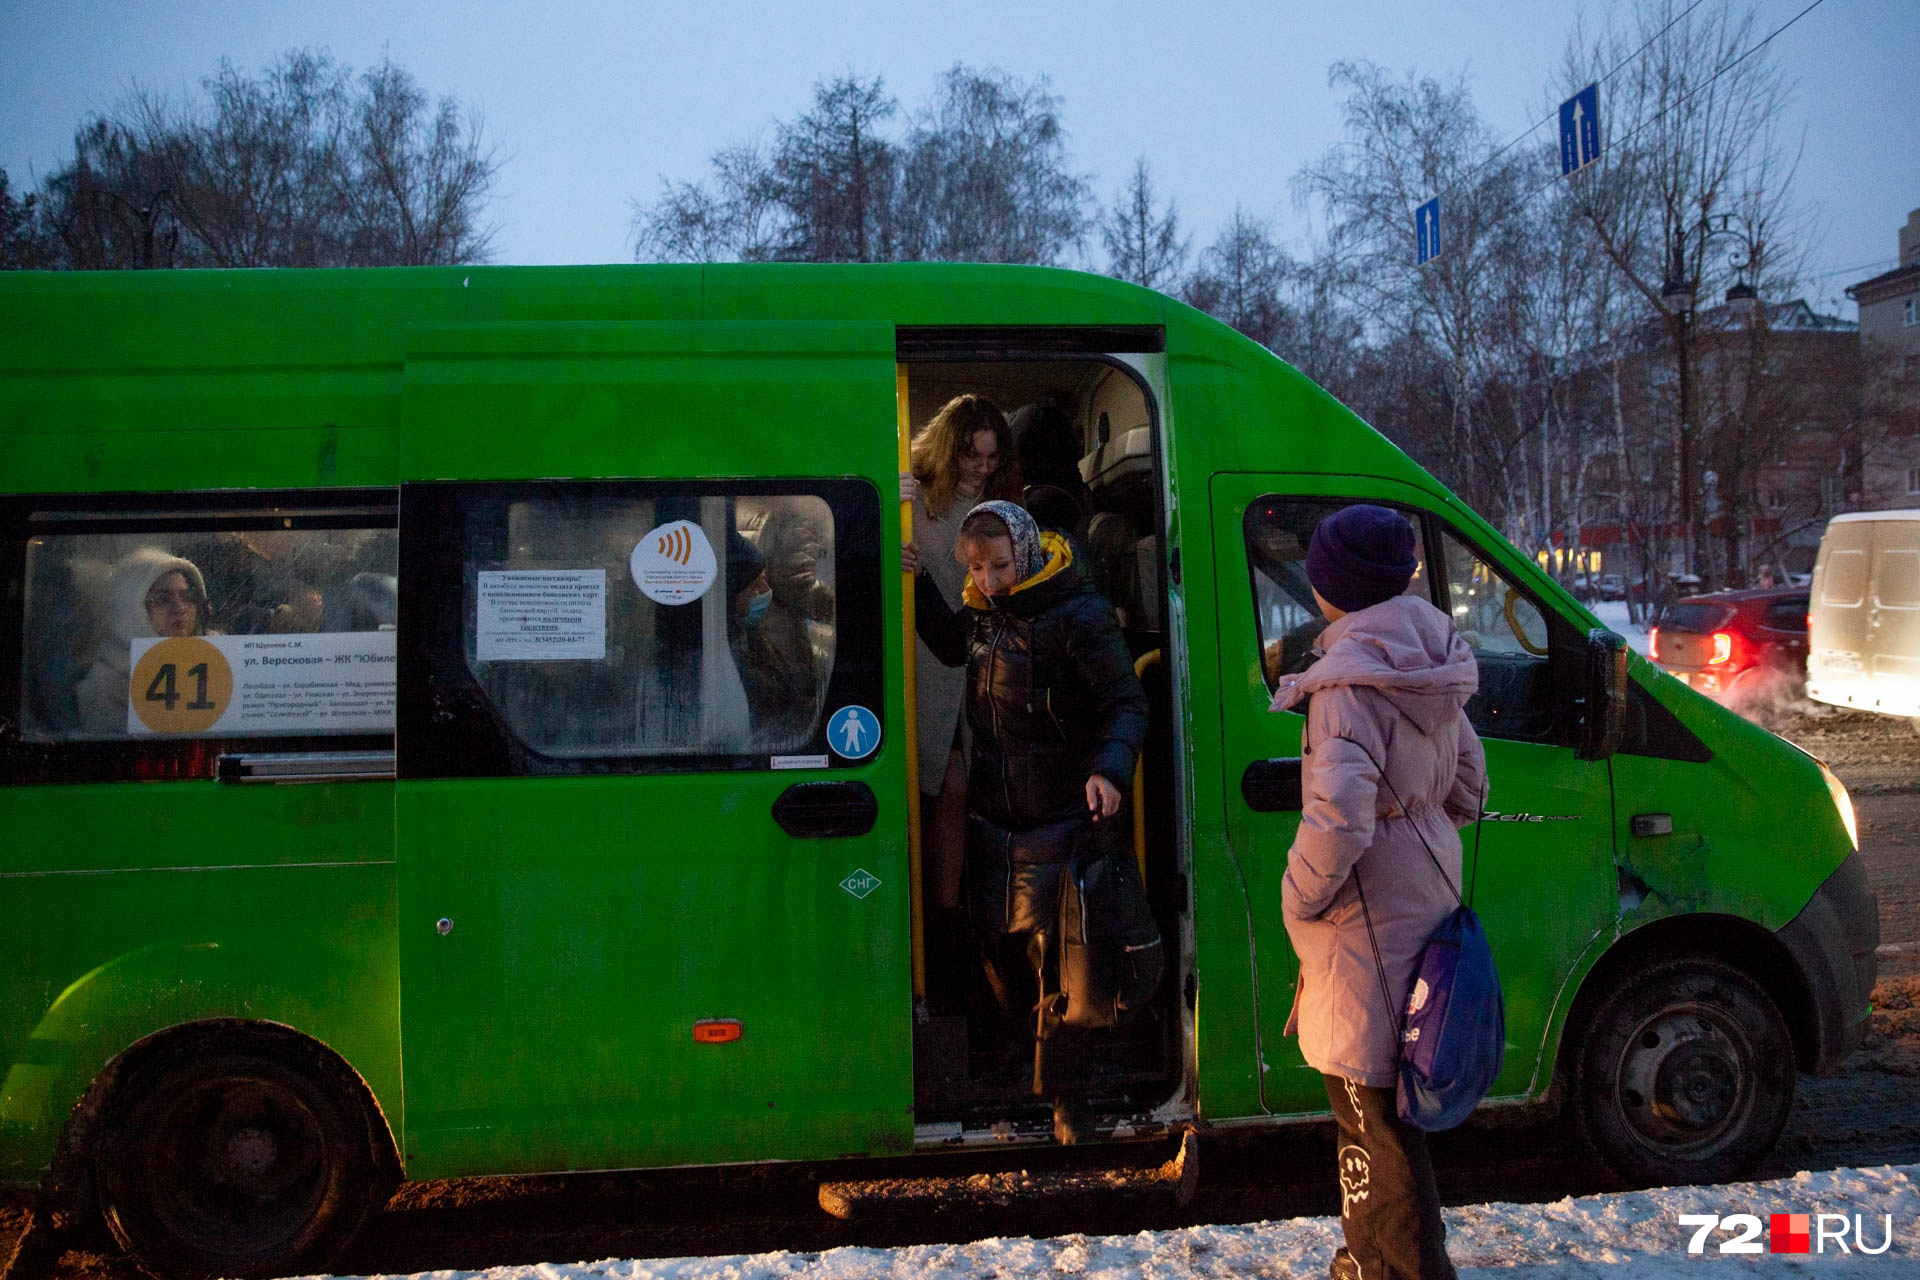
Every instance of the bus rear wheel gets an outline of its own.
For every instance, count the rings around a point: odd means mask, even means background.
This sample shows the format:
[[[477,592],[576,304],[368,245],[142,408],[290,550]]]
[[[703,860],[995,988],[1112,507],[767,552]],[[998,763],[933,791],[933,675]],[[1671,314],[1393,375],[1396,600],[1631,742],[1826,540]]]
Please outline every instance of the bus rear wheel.
[[[322,1271],[374,1208],[381,1181],[364,1106],[322,1050],[290,1037],[230,1030],[210,1037],[185,1036],[139,1063],[121,1086],[95,1154],[95,1177],[104,1216],[113,1235],[148,1272],[165,1280],[283,1275]]]
[[[1673,960],[1645,971],[1606,998],[1587,1027],[1575,1064],[1572,1100],[1584,1137],[1613,1173],[1634,1185],[1712,1184],[1736,1179],[1750,1172],[1778,1141],[1791,1105],[1795,1078],[1793,1048],[1783,1018],[1767,994],[1738,970],[1715,960]]]

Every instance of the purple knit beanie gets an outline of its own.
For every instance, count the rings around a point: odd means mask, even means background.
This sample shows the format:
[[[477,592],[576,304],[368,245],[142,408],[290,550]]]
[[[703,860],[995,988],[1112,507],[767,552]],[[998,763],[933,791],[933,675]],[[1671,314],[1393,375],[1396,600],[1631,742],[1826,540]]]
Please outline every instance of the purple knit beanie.
[[[1358,504],[1343,508],[1319,522],[1313,531],[1304,566],[1310,584],[1325,600],[1344,611],[1353,612],[1378,604],[1404,592],[1418,565],[1417,544],[1413,527],[1404,515],[1378,505]]]

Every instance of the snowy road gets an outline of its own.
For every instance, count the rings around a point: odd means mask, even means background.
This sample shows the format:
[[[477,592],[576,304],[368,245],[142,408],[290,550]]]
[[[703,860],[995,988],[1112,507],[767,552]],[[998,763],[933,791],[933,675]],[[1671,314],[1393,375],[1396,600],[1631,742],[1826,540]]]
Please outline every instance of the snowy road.
[[[1571,1280],[1578,1277],[1636,1280],[1693,1274],[1685,1269],[1713,1261],[1722,1275],[1769,1274],[1795,1264],[1815,1264],[1821,1276],[1904,1278],[1920,1271],[1920,1165],[1803,1174],[1776,1181],[1571,1198],[1544,1205],[1488,1204],[1448,1209],[1449,1252],[1464,1276],[1484,1275],[1509,1280]],[[1076,1276],[1089,1280],[1179,1280],[1220,1277],[1321,1278],[1339,1237],[1337,1219],[1301,1218],[1277,1222],[1199,1226],[1129,1235],[993,1238],[962,1244],[839,1248],[817,1253],[778,1252],[720,1257],[608,1261],[421,1273],[436,1280],[771,1280],[816,1276],[824,1280],[904,1280],[908,1277],[996,1280],[1045,1275]],[[1754,1215],[1755,1249],[1769,1250],[1778,1213],[1813,1215],[1799,1226],[1808,1232],[1804,1254],[1721,1253],[1721,1247],[1749,1234],[1745,1225],[1702,1231],[1700,1257],[1688,1253],[1698,1227],[1679,1223],[1679,1215]]]

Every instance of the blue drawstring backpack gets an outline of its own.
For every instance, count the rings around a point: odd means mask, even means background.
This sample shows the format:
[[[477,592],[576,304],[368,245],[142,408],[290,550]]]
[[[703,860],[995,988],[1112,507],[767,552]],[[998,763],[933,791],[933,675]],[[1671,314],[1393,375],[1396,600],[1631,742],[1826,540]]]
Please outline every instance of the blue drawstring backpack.
[[[1504,1057],[1504,1002],[1492,953],[1478,917],[1449,878],[1416,826],[1415,833],[1460,905],[1432,933],[1416,963],[1404,1013],[1394,1021],[1399,1029],[1397,1112],[1403,1122],[1429,1132],[1458,1126],[1485,1097],[1499,1073]],[[1353,872],[1385,999],[1392,1005],[1385,973],[1356,865]],[[1407,808],[1378,762],[1372,762],[1404,814]],[[1480,820],[1476,815],[1476,864]]]
[[[1432,933],[1418,961],[1405,1013],[1398,1074],[1397,1109],[1402,1121],[1428,1131],[1445,1130],[1459,1125],[1487,1094],[1499,1072],[1504,1056],[1504,1003],[1492,954],[1476,912],[1462,903]]]

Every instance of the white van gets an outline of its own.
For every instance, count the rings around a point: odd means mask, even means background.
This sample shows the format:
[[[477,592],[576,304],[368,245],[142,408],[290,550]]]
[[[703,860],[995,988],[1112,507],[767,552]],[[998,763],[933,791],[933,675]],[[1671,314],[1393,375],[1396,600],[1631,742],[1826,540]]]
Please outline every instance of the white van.
[[[1813,576],[1810,603],[1807,694],[1812,698],[1835,705],[1909,717],[1920,716],[1920,509],[1845,514],[1832,519],[1823,537]]]

